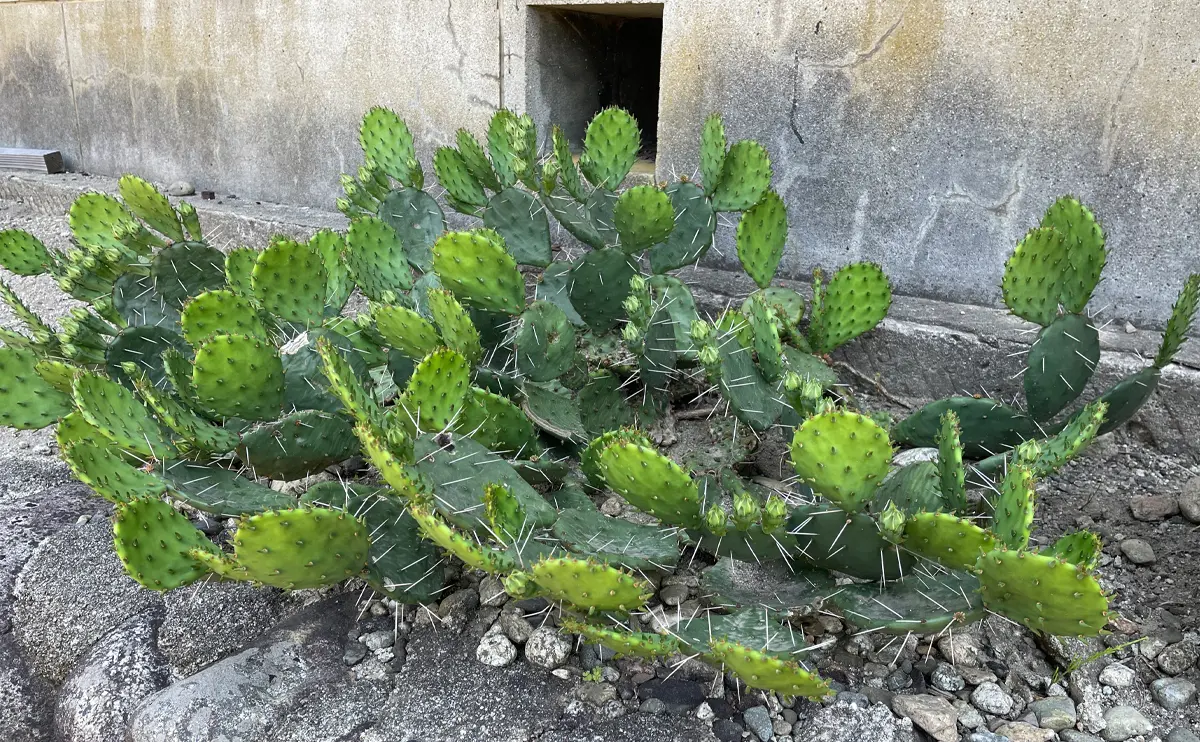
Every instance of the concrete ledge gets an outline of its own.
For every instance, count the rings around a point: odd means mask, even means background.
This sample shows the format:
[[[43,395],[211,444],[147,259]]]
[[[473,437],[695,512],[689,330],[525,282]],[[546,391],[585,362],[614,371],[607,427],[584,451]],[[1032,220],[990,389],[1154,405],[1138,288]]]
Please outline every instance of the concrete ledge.
[[[1021,355],[1036,339],[1035,327],[999,309],[902,296],[896,296],[889,317],[874,331],[839,350],[836,356],[868,374],[877,374],[891,392],[915,402],[956,394],[982,394],[1009,399],[1020,394]],[[1200,340],[1184,347],[1176,364],[1166,369],[1154,397],[1125,431],[1160,450],[1200,459]],[[212,202],[189,196],[218,247],[264,243],[276,232],[304,238],[321,228],[345,229],[346,221],[342,214],[310,208],[246,201],[220,194]],[[19,201],[36,213],[64,214],[75,196],[86,189],[116,193],[116,179],[76,174],[52,175],[0,172],[0,199]],[[1121,378],[1145,366],[1156,351],[1161,335],[1154,329],[1126,333],[1124,318],[1116,315],[1101,333],[1102,359],[1085,398],[1090,399]],[[713,312],[731,302],[737,304],[755,288],[743,273],[692,267],[681,272],[704,309]],[[811,287],[801,282],[778,281],[807,295]]]

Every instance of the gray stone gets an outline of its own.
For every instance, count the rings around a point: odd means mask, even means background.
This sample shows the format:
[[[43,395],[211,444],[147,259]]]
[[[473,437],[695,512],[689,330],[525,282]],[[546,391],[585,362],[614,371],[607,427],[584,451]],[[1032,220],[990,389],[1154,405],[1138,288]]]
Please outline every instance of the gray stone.
[[[169,196],[180,197],[190,196],[195,194],[195,188],[191,183],[185,180],[179,180],[172,183],[167,187],[166,191]]]
[[[1140,539],[1126,539],[1119,544],[1120,549],[1127,559],[1132,563],[1140,566],[1153,564],[1157,559],[1152,547],[1147,541]]]
[[[950,693],[954,693],[965,688],[965,682],[961,674],[950,665],[945,663],[939,663],[930,676],[930,682],[932,686],[940,690]]]
[[[1103,742],[1100,737],[1089,734],[1072,729],[1066,729],[1059,732],[1060,742]]]
[[[479,662],[491,667],[501,667],[509,665],[516,659],[517,650],[513,643],[501,632],[496,632],[485,635],[476,649],[476,657]]]
[[[746,710],[743,714],[743,719],[747,727],[764,742],[769,742],[774,736],[772,721],[767,708],[762,706],[756,706]]]
[[[985,721],[981,713],[967,702],[960,700],[955,700],[953,703],[958,715],[958,723],[963,727],[967,729],[975,729],[984,725]]]
[[[1192,478],[1185,484],[1182,492],[1179,498],[1179,505],[1180,511],[1184,518],[1193,523],[1200,523],[1200,475]]]
[[[469,622],[472,614],[479,606],[479,592],[472,588],[464,588],[453,593],[445,598],[438,606],[437,615],[442,618],[440,625],[455,633],[462,631]]]
[[[0,633],[0,738],[10,742],[43,742],[49,739],[51,726],[48,722],[49,712],[41,695],[38,681],[33,678],[11,635]]]
[[[358,642],[349,642],[346,647],[343,654],[343,662],[348,666],[352,666],[357,664],[363,660],[370,653],[366,646]]]
[[[1029,709],[1036,717],[1038,725],[1043,728],[1057,731],[1072,727],[1077,723],[1077,715],[1074,702],[1067,696],[1055,696],[1035,701],[1029,705]]]
[[[1150,688],[1153,697],[1161,706],[1169,711],[1177,711],[1194,702],[1197,696],[1197,688],[1195,684],[1182,678],[1161,678],[1152,681]]]
[[[957,730],[958,713],[947,700],[939,696],[921,694],[917,695],[896,695],[892,701],[892,709],[901,716],[912,720],[912,722],[940,742],[957,742],[959,736]]]
[[[1012,742],[1007,737],[985,730],[980,730],[968,734],[965,738],[965,742]]]
[[[571,639],[551,627],[545,626],[534,630],[525,645],[525,652],[526,658],[531,664],[548,669],[553,669],[562,665],[570,655],[572,644]]]
[[[987,713],[1002,716],[1009,714],[1014,709],[1014,701],[1011,695],[1000,686],[993,682],[985,682],[976,687],[971,693],[970,700],[977,708]]]
[[[1105,667],[1100,673],[1098,679],[1101,684],[1116,688],[1126,688],[1132,685],[1136,677],[1136,672],[1131,668],[1119,663],[1112,663]]]
[[[912,720],[905,718],[898,718],[882,704],[865,705],[839,702],[820,707],[807,718],[800,718],[792,729],[792,739],[805,742],[893,742],[913,742],[916,738]]]
[[[527,642],[534,630],[530,622],[518,614],[510,612],[502,612],[499,618],[499,624],[504,633],[514,644],[521,645]]]
[[[479,587],[479,596],[481,605],[489,607],[497,607],[502,606],[508,601],[508,595],[501,580],[489,574],[481,580]]]
[[[95,518],[80,526],[63,528],[43,541],[18,576],[13,615],[13,633],[35,673],[53,683],[64,681],[71,668],[92,644],[134,616],[163,604],[158,594],[141,587],[126,575],[112,548],[112,529],[106,518]]]
[[[666,704],[660,698],[648,698],[639,705],[639,710],[645,713],[654,715],[666,713]]]
[[[382,649],[392,647],[395,640],[395,636],[392,630],[381,630],[368,633],[359,637],[358,641],[364,645],[367,649],[373,652],[377,652]]]
[[[110,742],[124,737],[128,719],[138,704],[146,697],[166,687],[170,679],[170,666],[156,645],[157,627],[162,618],[161,611],[149,611],[130,619],[117,629],[97,642],[75,666],[58,693],[54,721],[55,736],[64,742]]]
[[[1135,497],[1130,503],[1130,509],[1134,518],[1141,521],[1154,522],[1164,520],[1179,513],[1179,504],[1175,497],[1167,495],[1154,495],[1150,496]]]
[[[1135,736],[1148,734],[1153,730],[1153,726],[1140,711],[1132,707],[1122,705],[1111,708],[1103,714],[1106,726],[1101,733],[1102,738],[1107,742],[1121,742]]]
[[[957,667],[967,667],[976,668],[981,667],[982,663],[979,655],[980,651],[979,644],[971,635],[964,633],[956,633],[951,636],[945,636],[938,641],[938,650],[946,660]]]
[[[1186,640],[1172,645],[1163,650],[1157,657],[1157,663],[1160,669],[1170,675],[1179,675],[1195,664],[1200,655],[1200,644]]]
[[[687,599],[689,592],[687,585],[675,584],[666,586],[660,590],[659,596],[663,603],[668,606],[677,606]]]
[[[1165,742],[1200,742],[1200,737],[1185,727],[1181,726],[1171,730],[1165,738]]]
[[[997,734],[1013,742],[1049,742],[1055,738],[1055,732],[1050,729],[1043,728],[1030,724],[1018,721],[1004,724],[1000,726],[995,730]]]
[[[593,706],[598,708],[617,698],[617,689],[612,683],[604,682],[583,682],[576,689],[576,694],[580,699]]]

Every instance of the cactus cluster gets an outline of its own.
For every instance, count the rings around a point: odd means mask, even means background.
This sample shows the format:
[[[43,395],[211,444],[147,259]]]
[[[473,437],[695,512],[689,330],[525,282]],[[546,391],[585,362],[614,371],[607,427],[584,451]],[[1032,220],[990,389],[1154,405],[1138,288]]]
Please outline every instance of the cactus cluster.
[[[787,241],[787,209],[772,187],[767,150],[749,139],[729,144],[719,115],[703,123],[700,180],[622,188],[641,146],[637,123],[622,109],[604,109],[589,125],[578,160],[560,130],[552,129],[545,155],[530,118],[500,110],[481,141],[464,129],[433,157],[445,204],[482,225],[449,232],[403,121],[391,111],[372,108],[361,124],[364,167],[342,178],[349,229],[221,252],[205,241],[194,208],[172,202],[135,175],[120,179],[120,197],[86,193],[69,210],[74,247],[59,254],[19,229],[0,231],[0,265],[19,275],[51,274],[69,295],[85,303],[53,329],[0,283],[0,294],[27,330],[0,332],[0,424],[25,430],[57,424],[59,452],[78,478],[115,505],[114,546],[130,577],[151,590],[169,590],[200,580],[243,580],[294,590],[359,579],[399,602],[427,602],[444,590],[444,553],[500,577],[512,596],[544,596],[562,606],[564,628],[622,653],[650,657],[685,651],[724,666],[751,687],[817,698],[828,688],[805,659],[805,638],[787,629],[793,612],[820,600],[864,630],[935,633],[995,611],[1042,633],[1093,634],[1106,623],[1107,598],[1092,574],[1100,544],[1093,534],[1072,534],[1040,552],[1029,547],[1038,480],[1138,409],[1187,335],[1200,293],[1200,276],[1188,280],[1154,364],[1076,412],[1065,414],[1097,364],[1099,336],[1084,310],[1104,263],[1103,235],[1086,207],[1061,199],[1015,251],[1005,272],[1004,298],[1015,314],[1043,325],[1025,375],[1027,409],[971,398],[943,399],[889,429],[828,393],[838,379],[823,356],[877,325],[891,305],[890,285],[878,266],[860,262],[814,278],[811,299],[772,283]],[[718,394],[733,430],[730,449],[717,465],[693,468],[659,452],[649,431],[668,422],[679,391]],[[737,213],[736,254],[757,288],[740,306],[703,319],[687,285],[671,272],[700,260],[715,240],[719,212]],[[701,584],[715,611],[654,635],[632,628],[652,595],[650,575],[674,569],[685,553],[709,555]],[[795,477],[771,490],[737,474],[747,438],[780,430],[788,436]],[[360,455],[374,471],[356,481],[324,482],[292,496],[266,482],[299,480]],[[191,509],[237,520],[227,539],[213,541],[186,517]],[[645,516],[637,522],[601,514],[593,498],[611,491]],[[938,447],[937,460],[895,467],[893,442]],[[752,566],[773,570],[769,589],[743,577]],[[344,310],[354,290],[370,302],[356,317]],[[579,243],[555,250],[554,223]]]

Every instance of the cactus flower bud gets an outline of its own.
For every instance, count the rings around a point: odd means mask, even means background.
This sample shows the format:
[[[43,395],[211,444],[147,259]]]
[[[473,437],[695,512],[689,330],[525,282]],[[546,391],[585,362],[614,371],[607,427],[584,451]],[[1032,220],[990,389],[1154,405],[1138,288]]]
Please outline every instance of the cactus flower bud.
[[[635,345],[641,342],[642,334],[638,327],[637,327],[632,323],[627,323],[622,330],[622,339],[628,344]]]
[[[628,316],[632,318],[638,315],[639,311],[641,308],[641,302],[638,297],[631,294],[621,303]]]
[[[646,289],[646,280],[640,275],[635,275],[630,280],[630,287],[631,293],[643,293]]]
[[[514,571],[505,578],[503,583],[506,592],[513,598],[520,599],[534,597],[537,591],[536,583],[534,583],[529,574],[521,571]]]
[[[705,529],[716,536],[721,537],[727,533],[727,517],[725,511],[718,504],[714,504],[706,511],[704,521]]]
[[[704,343],[711,337],[712,329],[710,324],[703,320],[698,319],[693,321],[690,330],[690,335],[693,342],[699,345]]]
[[[788,516],[788,508],[786,502],[776,494],[771,494],[767,500],[763,508],[761,523],[763,532],[770,534],[780,529],[786,521]]]
[[[759,503],[753,496],[746,492],[736,492],[733,497],[733,521],[736,528],[741,531],[746,531],[760,520],[762,513]]]
[[[902,542],[905,523],[905,514],[897,508],[894,502],[889,501],[887,505],[879,517],[879,526],[881,534],[885,539],[892,543],[898,544]]]
[[[701,347],[698,353],[698,357],[701,364],[707,369],[715,369],[719,366],[720,360],[719,353],[715,345],[708,344]]]

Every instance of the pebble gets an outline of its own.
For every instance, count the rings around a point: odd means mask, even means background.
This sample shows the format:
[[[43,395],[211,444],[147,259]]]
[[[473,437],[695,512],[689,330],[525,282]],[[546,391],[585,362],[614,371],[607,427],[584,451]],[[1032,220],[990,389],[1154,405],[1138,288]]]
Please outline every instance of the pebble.
[[[1159,668],[1169,675],[1177,675],[1182,673],[1194,664],[1200,656],[1200,646],[1194,642],[1185,640],[1167,647],[1158,655],[1157,660]]]
[[[1179,505],[1180,511],[1184,518],[1193,523],[1200,523],[1200,475],[1189,480],[1185,485],[1179,499]]]
[[[898,669],[886,676],[884,683],[886,688],[894,693],[905,689],[909,687],[913,684],[912,678],[902,670]]]
[[[892,701],[892,710],[902,717],[908,718],[916,725],[940,742],[956,742],[959,738],[957,730],[958,712],[948,701],[939,696],[922,694],[895,696]]]
[[[931,684],[938,689],[950,693],[954,693],[965,688],[965,681],[959,673],[953,666],[945,663],[939,663],[935,668],[931,674]]]
[[[1156,556],[1150,544],[1144,540],[1140,539],[1126,539],[1120,543],[1119,548],[1126,558],[1132,563],[1139,566],[1153,564],[1156,560]]]
[[[957,668],[968,685],[978,685],[985,682],[995,682],[997,679],[997,674],[988,669],[962,666],[961,664]]]
[[[557,668],[565,662],[570,655],[572,647],[572,641],[551,627],[541,627],[534,630],[525,645],[525,652],[527,660],[532,664],[549,669]]]
[[[984,725],[985,721],[981,713],[967,702],[960,700],[955,700],[954,705],[958,715],[957,718],[959,724],[966,729],[976,729]]]
[[[483,664],[492,667],[505,667],[515,661],[517,654],[517,650],[514,644],[501,632],[493,632],[484,636],[477,648],[476,653],[477,660]]]
[[[520,615],[513,613],[502,613],[499,619],[499,624],[502,630],[509,640],[518,645],[525,644],[533,633],[534,629],[530,622],[525,619]]]
[[[362,643],[356,642],[349,642],[344,650],[343,659],[344,663],[348,666],[354,666],[366,657],[369,651]]]
[[[939,651],[946,660],[957,667],[967,667],[976,668],[981,666],[979,655],[980,647],[972,636],[965,634],[954,634],[956,635],[943,637],[937,644]]]
[[[1151,694],[1157,703],[1169,711],[1177,711],[1194,702],[1197,695],[1197,688],[1195,684],[1182,678],[1160,678],[1152,682],[1150,688]]]
[[[666,710],[666,705],[661,699],[655,698],[649,698],[642,702],[639,708],[641,712],[654,715],[664,714]]]
[[[664,587],[659,593],[659,597],[664,604],[670,606],[677,606],[684,602],[687,598],[690,591],[686,585],[675,584]]]
[[[1131,686],[1135,680],[1136,674],[1134,670],[1124,665],[1117,663],[1113,663],[1104,668],[1099,675],[1099,682],[1103,685],[1115,688],[1126,688]]]
[[[1162,521],[1179,513],[1179,503],[1174,497],[1166,495],[1153,495],[1134,498],[1130,503],[1130,507],[1133,517],[1138,520],[1149,522]]]
[[[703,721],[711,721],[717,716],[708,702],[702,702],[696,710],[695,715],[698,720]]]
[[[622,512],[623,502],[619,497],[611,497],[603,502],[600,507],[601,514],[602,513],[609,516],[618,516]]]
[[[1099,737],[1072,729],[1059,731],[1059,737],[1062,742],[1103,742]]]
[[[1077,721],[1077,715],[1074,702],[1070,698],[1063,696],[1056,696],[1035,701],[1028,706],[1035,716],[1038,726],[1044,729],[1058,731],[1074,726]]]
[[[1012,742],[1051,742],[1056,736],[1054,730],[1041,728],[1033,725],[1021,722],[1012,722],[1002,725],[996,729],[996,733],[1003,738],[1007,738]]]
[[[1007,738],[986,730],[982,730],[971,733],[965,738],[966,742],[1012,742]]]
[[[1170,731],[1165,738],[1165,742],[1200,742],[1200,737],[1184,727],[1179,727]]]
[[[772,722],[768,710],[762,706],[757,706],[746,710],[743,714],[743,718],[748,728],[764,742],[767,742],[775,737]]]
[[[509,597],[501,581],[495,577],[490,575],[482,579],[479,586],[479,592],[481,605],[488,607],[498,607],[504,605],[507,601]]]
[[[394,633],[389,630],[382,630],[369,633],[360,637],[359,640],[367,649],[373,652],[390,647],[394,644]]]
[[[739,724],[731,720],[725,719],[718,719],[713,722],[712,729],[714,735],[722,742],[741,742],[744,729]]]
[[[167,187],[167,194],[171,196],[180,197],[194,195],[195,191],[193,184],[185,180],[180,180],[174,182]]]
[[[390,667],[386,664],[375,657],[369,657],[352,668],[357,679],[364,681],[380,681],[389,679],[392,674]]]
[[[1140,735],[1147,735],[1153,730],[1153,726],[1139,710],[1129,706],[1115,706],[1104,713],[1104,719],[1106,726],[1101,733],[1102,738],[1107,742],[1123,742],[1128,739]]]
[[[1014,706],[1014,700],[1003,688],[993,682],[985,682],[976,687],[970,696],[971,702],[979,709],[984,712],[1000,716],[1004,716],[1010,713]]]

